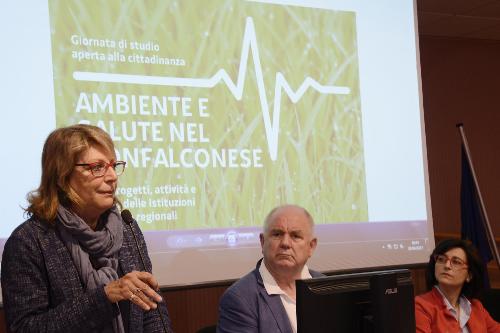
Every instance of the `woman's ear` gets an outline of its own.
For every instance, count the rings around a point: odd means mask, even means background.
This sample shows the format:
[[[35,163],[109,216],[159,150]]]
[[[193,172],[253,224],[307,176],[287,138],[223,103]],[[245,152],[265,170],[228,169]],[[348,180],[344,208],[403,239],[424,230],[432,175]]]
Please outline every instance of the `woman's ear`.
[[[469,283],[472,279],[472,277],[470,273],[469,273],[466,279],[466,282]]]

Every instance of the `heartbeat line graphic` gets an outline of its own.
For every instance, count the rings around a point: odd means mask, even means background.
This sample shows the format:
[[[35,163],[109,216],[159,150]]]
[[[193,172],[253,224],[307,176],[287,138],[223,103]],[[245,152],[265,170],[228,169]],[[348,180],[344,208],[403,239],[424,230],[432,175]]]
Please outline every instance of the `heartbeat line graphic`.
[[[308,76],[296,91],[291,88],[282,73],[278,72],[276,74],[274,102],[273,106],[272,121],[269,112],[269,104],[267,100],[265,87],[254,24],[252,17],[247,17],[243,40],[237,83],[235,84],[224,69],[220,69],[211,78],[191,78],[150,76],[108,73],[82,72],[77,71],[73,73],[73,79],[82,81],[118,83],[171,86],[179,87],[212,88],[221,82],[225,83],[232,94],[238,101],[242,98],[248,63],[248,57],[251,49],[255,71],[258,91],[270,157],[274,162],[277,158],[281,99],[283,90],[293,103],[297,103],[307,90],[311,88],[322,94],[350,94],[350,88],[343,86],[323,85]]]

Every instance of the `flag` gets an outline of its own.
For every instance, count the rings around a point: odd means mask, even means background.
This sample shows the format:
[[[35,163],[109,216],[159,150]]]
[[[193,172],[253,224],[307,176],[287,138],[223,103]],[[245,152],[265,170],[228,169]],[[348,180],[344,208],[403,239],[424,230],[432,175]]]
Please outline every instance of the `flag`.
[[[461,238],[471,241],[473,245],[477,248],[483,262],[485,270],[485,288],[488,289],[490,287],[487,268],[487,264],[493,257],[485,230],[485,218],[481,208],[478,192],[474,180],[471,167],[468,160],[464,145],[462,144],[461,154],[462,164],[461,189]]]

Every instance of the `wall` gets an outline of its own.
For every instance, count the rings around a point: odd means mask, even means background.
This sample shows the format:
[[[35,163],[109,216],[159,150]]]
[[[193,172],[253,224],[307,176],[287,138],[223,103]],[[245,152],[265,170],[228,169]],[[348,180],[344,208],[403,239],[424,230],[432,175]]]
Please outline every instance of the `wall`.
[[[500,193],[500,178],[498,174],[500,167],[500,60],[500,42],[459,39],[442,39],[427,37],[420,38],[422,84],[427,144],[428,161],[432,206],[435,232],[455,233],[460,231],[460,208],[459,204],[460,172],[460,136],[455,124],[463,122],[480,187],[495,236],[500,236],[500,207],[497,203]]]

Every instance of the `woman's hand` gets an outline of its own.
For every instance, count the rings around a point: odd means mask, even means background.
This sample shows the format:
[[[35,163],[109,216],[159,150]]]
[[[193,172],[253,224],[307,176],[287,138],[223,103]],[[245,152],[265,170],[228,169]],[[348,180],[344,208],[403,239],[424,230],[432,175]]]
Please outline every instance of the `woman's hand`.
[[[152,274],[145,272],[132,271],[119,279],[111,282],[104,287],[105,292],[107,297],[110,302],[115,303],[122,300],[128,300],[145,310],[155,309],[157,306],[156,302],[161,302],[162,300],[161,296],[155,291],[158,290],[158,283]]]

